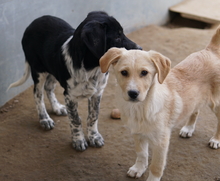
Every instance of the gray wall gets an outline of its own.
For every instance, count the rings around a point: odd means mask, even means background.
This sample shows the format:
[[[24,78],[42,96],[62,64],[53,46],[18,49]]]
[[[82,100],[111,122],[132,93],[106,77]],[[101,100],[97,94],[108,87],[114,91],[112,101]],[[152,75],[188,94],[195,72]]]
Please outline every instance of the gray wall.
[[[182,0],[103,0],[38,0],[0,0],[0,106],[15,96],[29,87],[32,83],[31,77],[26,83],[19,87],[13,88],[6,92],[7,87],[13,82],[19,79],[23,75],[24,67],[24,57],[21,46],[21,38],[26,27],[37,17],[47,14],[57,16],[65,20],[75,28],[76,28],[81,21],[85,18],[88,12],[95,10],[103,10],[116,18],[124,28],[125,34],[150,24],[154,24],[161,25],[167,22],[168,18],[168,8],[173,5],[181,1]]]

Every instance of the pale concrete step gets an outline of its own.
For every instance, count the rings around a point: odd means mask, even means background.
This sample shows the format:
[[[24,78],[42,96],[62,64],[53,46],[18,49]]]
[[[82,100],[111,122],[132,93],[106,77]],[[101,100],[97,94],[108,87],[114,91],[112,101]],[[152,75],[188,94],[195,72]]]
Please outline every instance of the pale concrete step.
[[[220,0],[185,0],[180,3],[169,8],[169,10],[173,12],[180,13],[180,14],[182,17],[196,20],[208,23],[215,24],[217,23],[218,25],[220,22]]]

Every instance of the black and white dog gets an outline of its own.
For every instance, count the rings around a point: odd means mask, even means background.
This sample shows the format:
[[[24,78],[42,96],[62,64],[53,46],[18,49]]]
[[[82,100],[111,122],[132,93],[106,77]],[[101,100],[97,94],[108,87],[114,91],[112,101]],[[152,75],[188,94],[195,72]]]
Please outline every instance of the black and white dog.
[[[27,27],[24,33],[22,41],[22,45],[26,60],[26,67],[25,72],[22,78],[16,82],[11,84],[9,88],[21,85],[25,82],[31,73],[34,83],[34,96],[37,108],[41,126],[48,130],[54,128],[54,122],[47,113],[44,102],[43,90],[45,90],[54,112],[58,115],[68,115],[72,134],[72,143],[74,148],[81,151],[85,150],[88,145],[84,137],[80,118],[77,111],[78,101],[83,98],[88,98],[88,105],[87,132],[89,145],[95,147],[100,147],[104,145],[104,141],[101,135],[98,131],[98,121],[99,107],[102,94],[107,82],[108,77],[108,73],[102,74],[99,65],[99,58],[111,47],[124,47],[127,49],[142,49],[139,46],[130,40],[124,35],[122,27],[117,20],[106,13],[97,11],[98,12],[90,12],[84,21],[80,24],[76,30],[63,20],[52,16],[44,16],[36,19]],[[56,80],[59,81],[60,85],[64,88],[64,92],[66,107],[60,104],[55,97],[54,91]]]

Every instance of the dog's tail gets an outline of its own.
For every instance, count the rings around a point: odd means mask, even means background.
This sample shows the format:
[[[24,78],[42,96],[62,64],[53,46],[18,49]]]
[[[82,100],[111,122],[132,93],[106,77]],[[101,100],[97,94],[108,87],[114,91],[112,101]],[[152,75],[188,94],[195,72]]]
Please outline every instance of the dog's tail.
[[[209,49],[213,50],[214,51],[218,51],[216,52],[220,53],[220,25],[219,25],[216,31],[207,47]]]
[[[19,86],[23,84],[28,79],[30,75],[30,67],[27,61],[25,63],[25,71],[23,75],[23,77],[22,77],[17,81],[11,84],[10,85],[7,90],[7,92],[10,88]]]

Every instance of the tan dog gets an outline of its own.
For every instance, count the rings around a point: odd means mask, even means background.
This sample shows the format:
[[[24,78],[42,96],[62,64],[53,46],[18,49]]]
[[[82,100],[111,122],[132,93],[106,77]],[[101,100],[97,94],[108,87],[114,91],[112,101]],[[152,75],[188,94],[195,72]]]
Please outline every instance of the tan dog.
[[[122,120],[124,120],[130,129],[135,141],[135,148],[137,155],[136,163],[130,168],[127,174],[132,177],[138,178],[144,173],[148,166],[148,143],[152,147],[152,161],[150,166],[149,176],[147,181],[159,181],[162,176],[165,166],[171,132],[171,129],[177,120],[187,120],[186,125],[180,130],[180,136],[185,137],[191,137],[195,127],[197,117],[201,108],[206,105],[209,105],[218,118],[218,122],[217,131],[209,142],[210,147],[215,149],[220,148],[220,26],[208,46],[203,50],[192,54],[172,69],[170,71],[170,66],[171,62],[168,58],[157,52],[153,51],[148,52],[139,50],[132,50],[128,51],[122,48],[111,48],[100,60],[101,69],[103,73],[107,72],[111,63],[112,65],[119,85],[119,89],[117,94],[118,106],[120,110]]]

